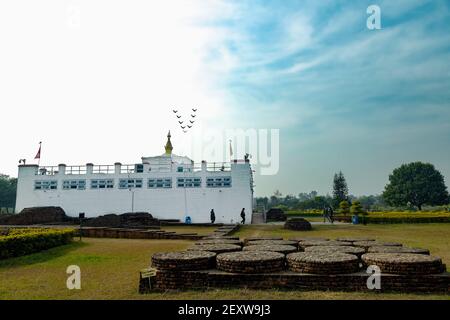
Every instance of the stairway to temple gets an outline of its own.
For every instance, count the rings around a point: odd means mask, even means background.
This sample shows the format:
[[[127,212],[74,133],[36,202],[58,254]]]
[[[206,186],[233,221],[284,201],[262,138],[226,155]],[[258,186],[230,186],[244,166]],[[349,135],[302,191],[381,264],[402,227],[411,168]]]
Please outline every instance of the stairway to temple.
[[[253,212],[252,215],[251,224],[262,224],[266,223],[265,214],[261,212]]]

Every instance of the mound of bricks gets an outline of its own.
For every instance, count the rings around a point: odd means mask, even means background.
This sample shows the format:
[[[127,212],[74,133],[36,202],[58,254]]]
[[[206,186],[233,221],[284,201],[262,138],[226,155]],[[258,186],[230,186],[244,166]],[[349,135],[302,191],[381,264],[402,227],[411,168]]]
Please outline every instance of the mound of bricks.
[[[285,230],[286,229],[300,231],[308,231],[312,229],[311,223],[305,219],[303,218],[293,218],[288,220],[287,220],[284,225]]]
[[[242,251],[264,251],[277,252],[285,254],[291,253],[297,251],[297,247],[289,245],[288,245],[267,244],[263,245],[253,245],[245,246]]]
[[[217,265],[217,269],[223,271],[233,273],[269,273],[281,271],[283,269],[285,261],[285,255],[277,252],[259,251],[243,251],[241,252],[225,253],[218,255],[216,259]]]
[[[298,252],[287,255],[287,262],[289,270],[300,273],[323,274],[349,274],[357,272],[359,269],[359,258],[355,255],[336,252],[335,253],[321,252]]]
[[[200,245],[209,244],[230,244],[242,246],[242,242],[240,240],[226,239],[211,239],[203,240],[203,239],[198,241],[195,243]]]
[[[256,241],[251,241],[247,242],[248,247],[249,246],[258,245],[285,245],[297,247],[299,242],[287,240],[254,240]]]
[[[346,246],[310,246],[305,248],[305,252],[317,253],[323,253],[332,254],[336,252],[341,253],[353,254],[361,258],[361,257],[366,251],[365,249],[360,247]]]
[[[416,248],[403,247],[395,246],[374,246],[368,248],[368,253],[405,253],[418,254],[422,254],[429,255],[430,253],[428,249]]]
[[[438,257],[420,254],[402,253],[367,253],[362,256],[363,262],[367,265],[375,265],[379,267],[382,273],[409,275],[418,275],[437,274],[445,271],[445,265],[442,264],[442,260]]]
[[[391,242],[370,241],[360,241],[358,242],[353,242],[353,245],[358,247],[362,247],[366,249],[366,251],[367,251],[369,247],[376,246],[402,246],[402,244],[401,243]]]
[[[212,252],[204,251],[185,251],[183,252],[171,252],[155,253],[152,257],[152,266],[160,270],[182,271],[185,270],[204,270],[212,268],[214,266],[215,262],[216,253]]]
[[[374,238],[356,237],[345,237],[341,238],[338,238],[336,239],[337,241],[352,242],[371,241],[375,241],[375,239]]]
[[[327,241],[314,240],[311,240],[307,241],[303,241],[299,242],[299,248],[304,251],[306,247],[313,246],[351,246],[352,244],[348,242],[338,241],[333,240]]]
[[[241,251],[242,249],[243,248],[239,245],[230,244],[222,243],[213,243],[211,244],[200,244],[192,246],[187,249],[189,251],[208,251],[213,252],[217,254],[221,253],[230,252]]]

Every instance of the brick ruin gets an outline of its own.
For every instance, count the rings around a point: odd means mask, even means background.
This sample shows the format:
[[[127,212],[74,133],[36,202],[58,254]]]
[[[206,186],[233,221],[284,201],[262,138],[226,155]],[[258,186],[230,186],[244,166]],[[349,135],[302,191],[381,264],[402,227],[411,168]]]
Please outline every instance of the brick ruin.
[[[381,270],[381,291],[387,292],[433,292],[448,293],[450,286],[450,276],[440,258],[430,255],[428,249],[408,248],[399,243],[383,242],[368,238],[343,238],[332,240],[321,238],[303,238],[284,240],[279,237],[255,237],[242,240],[233,236],[229,236],[225,233],[200,240],[186,251],[161,253],[154,254],[151,259],[153,272],[148,278],[141,271],[140,292],[144,293],[153,290],[184,290],[218,288],[283,289],[290,290],[325,290],[348,291],[369,291],[367,284],[368,277],[373,275],[366,272],[367,266],[376,264]]]
[[[286,229],[300,231],[308,231],[312,229],[311,223],[305,219],[303,218],[292,218],[290,219],[289,219],[285,222],[284,227]]]

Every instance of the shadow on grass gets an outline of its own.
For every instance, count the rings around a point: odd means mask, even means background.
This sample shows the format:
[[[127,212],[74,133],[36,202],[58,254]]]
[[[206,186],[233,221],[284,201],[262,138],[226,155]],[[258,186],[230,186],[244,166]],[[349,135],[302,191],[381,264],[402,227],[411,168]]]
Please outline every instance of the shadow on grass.
[[[65,245],[53,248],[36,253],[31,254],[23,256],[0,260],[0,269],[3,268],[17,267],[22,266],[45,262],[65,255],[72,251],[89,245],[85,242],[73,241],[72,243]]]

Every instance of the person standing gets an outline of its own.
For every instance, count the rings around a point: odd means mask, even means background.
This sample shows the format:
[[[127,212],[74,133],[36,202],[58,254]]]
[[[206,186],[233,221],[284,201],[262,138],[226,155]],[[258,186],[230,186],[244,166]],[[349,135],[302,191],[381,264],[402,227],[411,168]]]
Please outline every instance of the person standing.
[[[215,214],[214,209],[211,209],[210,214],[210,215],[211,224],[215,224],[213,223],[215,222],[216,218]]]
[[[245,215],[246,217],[245,212],[245,208],[242,208],[241,214],[240,215],[242,219],[241,223],[244,224],[245,224]]]

